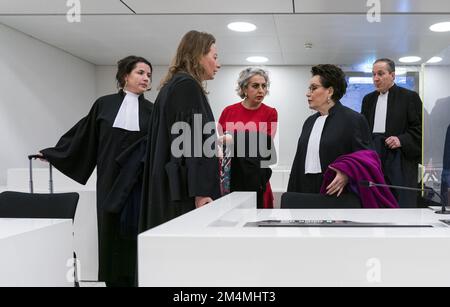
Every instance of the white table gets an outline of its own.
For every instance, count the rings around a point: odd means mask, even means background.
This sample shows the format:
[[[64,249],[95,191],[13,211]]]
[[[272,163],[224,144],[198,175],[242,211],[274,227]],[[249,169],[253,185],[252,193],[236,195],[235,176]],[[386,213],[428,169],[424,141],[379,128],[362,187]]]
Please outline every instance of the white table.
[[[97,220],[96,197],[96,175],[95,171],[85,186],[84,186],[72,180],[61,173],[57,169],[53,168],[54,186],[55,193],[78,192],[80,196],[74,221],[74,241],[75,249],[79,263],[79,274],[80,280],[89,281],[94,281],[98,280],[98,239]],[[9,169],[7,175],[7,190],[25,192],[29,192],[29,169],[18,168],[16,169]],[[49,172],[48,168],[35,168],[33,171],[35,193],[48,193],[48,186]]]
[[[71,220],[40,219],[0,219],[0,287],[19,286],[47,286],[70,287],[74,285],[72,280],[67,278],[73,270],[73,228]]]
[[[234,193],[210,204],[139,235],[139,286],[145,286],[194,287],[217,286],[223,287],[256,286],[267,287],[290,286],[450,286],[450,228],[438,220],[447,218],[428,209],[344,209],[294,210],[286,209],[256,210],[256,196],[252,193]],[[247,222],[258,221],[267,219],[342,220],[407,224],[433,225],[433,228],[317,228],[283,227],[279,228],[243,227]]]

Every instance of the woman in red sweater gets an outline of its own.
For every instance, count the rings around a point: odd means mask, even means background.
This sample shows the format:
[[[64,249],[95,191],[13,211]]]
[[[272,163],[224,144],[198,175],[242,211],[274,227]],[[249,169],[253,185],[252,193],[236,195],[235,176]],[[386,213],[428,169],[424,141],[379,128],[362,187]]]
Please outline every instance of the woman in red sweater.
[[[271,173],[270,168],[266,165],[262,168],[262,160],[268,161],[267,157],[260,158],[259,149],[257,157],[249,156],[249,152],[254,152],[251,148],[255,149],[260,148],[261,142],[256,140],[260,140],[265,137],[269,139],[271,145],[276,132],[278,116],[276,109],[268,106],[263,103],[264,98],[268,93],[270,82],[267,72],[260,68],[250,67],[245,69],[240,73],[238,81],[237,93],[243,100],[227,107],[223,111],[220,117],[218,130],[221,135],[227,134],[231,135],[235,143],[232,150],[231,159],[227,158],[227,154],[222,161],[222,172],[221,176],[222,194],[226,194],[235,191],[256,191],[258,195],[258,208],[273,208],[273,196],[269,181]],[[245,142],[246,149],[240,150],[237,145],[242,146],[242,143],[236,141],[238,135],[242,135]],[[257,134],[259,138],[252,138],[253,134]],[[245,152],[245,156],[238,154]],[[268,157],[272,160],[274,155]],[[229,145],[231,142],[225,142]]]

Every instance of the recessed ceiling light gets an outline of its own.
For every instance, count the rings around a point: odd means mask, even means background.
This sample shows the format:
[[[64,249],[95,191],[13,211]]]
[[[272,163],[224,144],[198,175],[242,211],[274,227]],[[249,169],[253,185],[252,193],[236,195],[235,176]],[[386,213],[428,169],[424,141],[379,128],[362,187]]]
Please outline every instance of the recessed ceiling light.
[[[417,56],[406,56],[408,57],[403,57],[399,59],[400,62],[405,63],[413,63],[421,61],[421,58]]]
[[[430,64],[442,62],[440,61],[444,60],[440,57],[433,57],[431,58],[426,62]]]
[[[248,32],[255,31],[257,28],[254,24],[246,22],[234,22],[227,25],[228,29],[238,32]]]
[[[265,57],[261,56],[252,56],[245,59],[249,62],[254,63],[264,63],[268,61],[269,59]]]
[[[434,32],[450,32],[450,22],[440,22],[442,23],[437,23],[431,26],[430,27],[429,29]]]

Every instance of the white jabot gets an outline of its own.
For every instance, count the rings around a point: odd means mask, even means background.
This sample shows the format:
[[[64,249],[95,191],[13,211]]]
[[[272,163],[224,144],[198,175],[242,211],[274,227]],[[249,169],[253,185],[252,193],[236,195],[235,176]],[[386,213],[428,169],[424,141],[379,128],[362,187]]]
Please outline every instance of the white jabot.
[[[375,114],[374,121],[373,133],[385,133],[386,129],[387,106],[388,101],[388,97],[389,91],[385,93],[384,94],[380,93],[377,101]]]
[[[320,157],[319,153],[320,147],[321,138],[324,126],[328,115],[324,115],[318,117],[315,122],[309,138],[306,157],[305,162],[305,174],[317,174],[322,173]]]
[[[130,131],[140,131],[139,118],[139,95],[126,91],[125,90],[126,95],[122,103],[113,125],[114,128],[119,128]]]

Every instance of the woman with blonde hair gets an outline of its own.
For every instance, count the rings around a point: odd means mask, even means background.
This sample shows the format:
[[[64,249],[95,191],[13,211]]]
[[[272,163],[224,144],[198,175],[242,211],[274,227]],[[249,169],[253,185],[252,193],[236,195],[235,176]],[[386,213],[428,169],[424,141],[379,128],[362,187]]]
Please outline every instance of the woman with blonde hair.
[[[147,151],[144,179],[144,188],[140,227],[141,231],[154,227],[189,211],[207,204],[220,196],[219,173],[219,162],[215,152],[215,139],[216,134],[213,114],[207,98],[204,82],[213,79],[215,74],[220,68],[214,37],[210,34],[196,31],[190,31],[184,35],[178,47],[177,52],[166,76],[161,83],[161,90],[155,102],[154,110],[150,121],[149,140]]]

